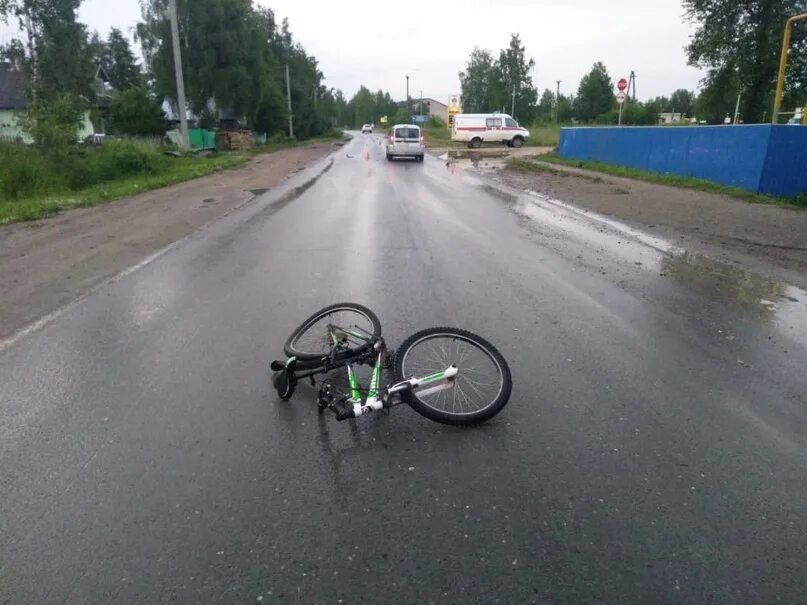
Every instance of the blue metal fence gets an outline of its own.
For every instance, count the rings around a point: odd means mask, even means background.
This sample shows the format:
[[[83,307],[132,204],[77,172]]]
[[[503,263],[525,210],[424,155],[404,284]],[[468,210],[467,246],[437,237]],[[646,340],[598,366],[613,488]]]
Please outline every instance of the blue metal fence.
[[[782,196],[793,196],[807,191],[807,126],[742,125],[738,126],[648,127],[612,127],[562,128],[558,150],[561,157],[614,164],[659,173],[699,178],[756,192]]]

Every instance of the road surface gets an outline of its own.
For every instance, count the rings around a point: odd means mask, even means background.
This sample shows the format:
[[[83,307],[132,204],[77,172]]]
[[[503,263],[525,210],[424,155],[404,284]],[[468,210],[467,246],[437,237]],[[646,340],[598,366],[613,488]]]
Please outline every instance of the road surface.
[[[495,188],[472,172],[429,156],[424,163],[385,160],[380,136],[357,134],[312,187],[299,187],[328,165],[322,162],[61,312],[44,325],[2,346],[0,366],[0,603],[254,603],[261,596],[264,603],[795,602],[807,595],[807,292],[693,254],[549,200]],[[406,407],[343,423],[316,414],[313,388],[303,384],[291,402],[279,402],[267,383],[266,370],[292,328],[318,307],[345,300],[366,304],[378,313],[390,344],[433,324],[473,329],[496,344],[510,363],[515,385],[509,404],[497,418],[478,429],[455,429],[430,422]]]

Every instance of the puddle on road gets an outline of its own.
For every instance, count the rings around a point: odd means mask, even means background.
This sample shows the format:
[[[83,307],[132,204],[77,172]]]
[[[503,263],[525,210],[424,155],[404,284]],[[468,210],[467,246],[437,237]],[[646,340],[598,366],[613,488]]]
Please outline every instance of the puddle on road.
[[[573,206],[534,192],[518,196],[480,181],[477,186],[508,203],[516,214],[529,218],[544,236],[563,240],[571,238],[584,243],[598,260],[604,255],[614,258],[628,266],[653,272],[684,285],[688,288],[775,326],[778,330],[807,348],[807,291],[726,262],[720,261],[692,251],[609,218],[590,212],[584,212]]]
[[[777,301],[784,298],[787,286],[779,282],[771,280],[760,275],[707,257],[687,250],[671,252],[662,256],[660,263],[662,274],[678,281],[686,284],[692,289],[723,300],[761,316],[767,316],[772,314]]]
[[[675,249],[661,256],[660,265],[662,273],[695,291],[739,309],[760,320],[771,322],[778,330],[803,345],[807,347],[807,292],[795,286],[771,279],[757,273],[728,264],[688,250]]]
[[[511,155],[508,151],[482,152],[471,150],[452,150],[437,157],[446,162],[446,165],[452,173],[458,169],[463,170],[467,170],[471,169],[486,172],[491,172],[498,171],[504,168]]]

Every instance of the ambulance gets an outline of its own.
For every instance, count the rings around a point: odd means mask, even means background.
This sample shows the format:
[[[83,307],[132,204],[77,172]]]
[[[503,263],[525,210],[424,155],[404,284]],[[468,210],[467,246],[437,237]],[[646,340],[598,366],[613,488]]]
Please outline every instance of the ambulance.
[[[502,113],[491,113],[487,114],[457,114],[453,116],[451,131],[451,139],[455,141],[466,142],[470,148],[479,148],[484,143],[504,143],[512,147],[521,147],[529,137],[529,131],[521,126],[509,115]]]

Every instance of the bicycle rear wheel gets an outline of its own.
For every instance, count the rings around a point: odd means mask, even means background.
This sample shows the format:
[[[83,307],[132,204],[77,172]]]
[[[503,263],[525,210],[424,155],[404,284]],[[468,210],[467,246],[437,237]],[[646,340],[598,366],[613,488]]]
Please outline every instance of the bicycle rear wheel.
[[[413,377],[420,378],[444,371],[452,365],[457,365],[458,371],[452,388],[426,394],[410,391],[402,392],[402,398],[420,414],[436,422],[454,425],[473,425],[485,422],[500,412],[509,399],[512,387],[512,380],[508,365],[496,348],[483,338],[468,331],[454,328],[438,327],[424,330],[412,335],[397,349],[395,361],[395,377],[397,382]]]
[[[336,336],[340,347],[340,351],[348,355],[356,355],[365,351],[381,337],[381,325],[375,314],[369,308],[353,303],[338,303],[321,309],[308,318],[293,332],[284,345],[284,353],[289,356],[294,356],[303,361],[319,359],[330,354],[334,345],[332,334]]]

